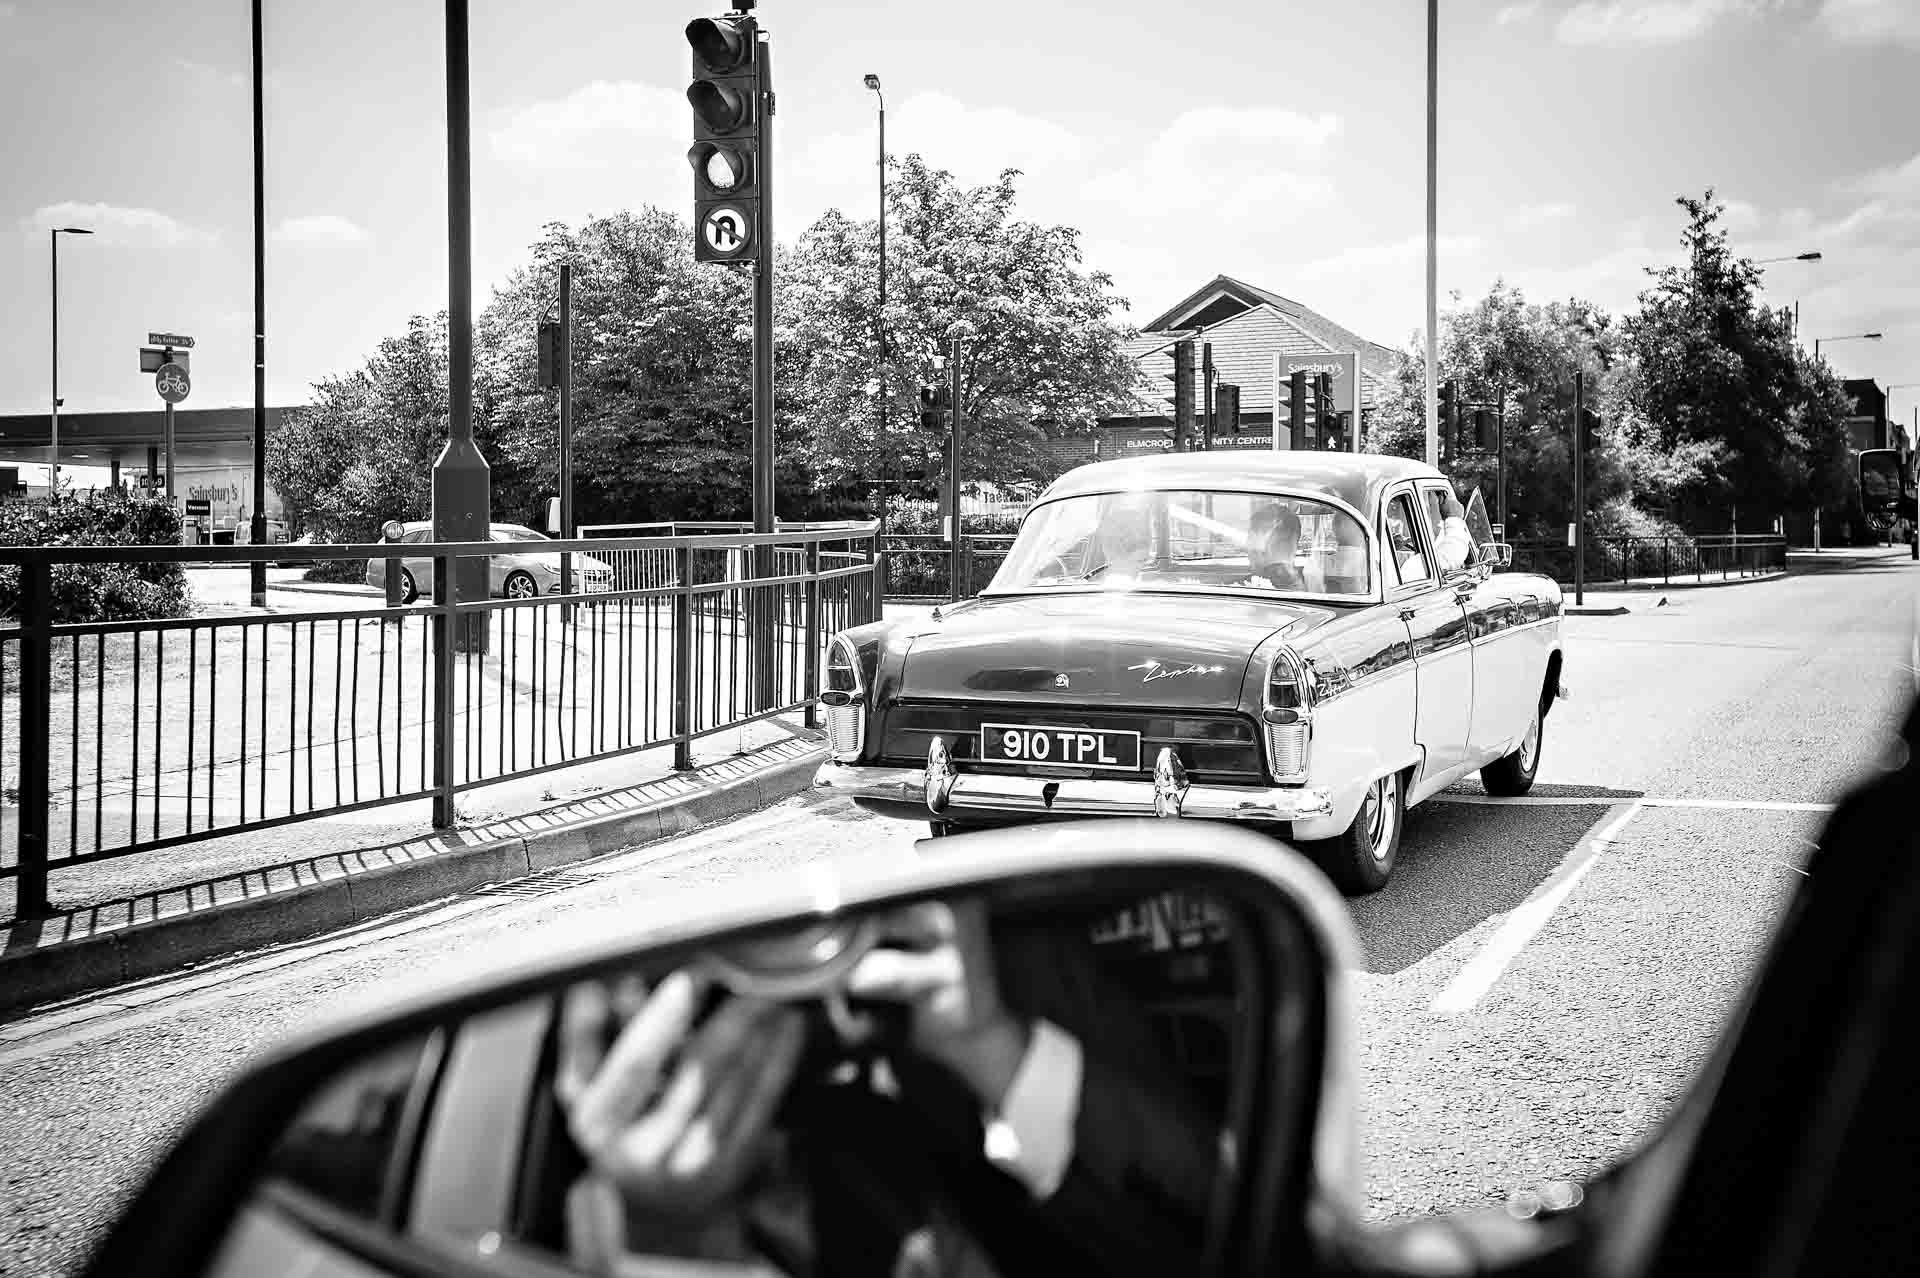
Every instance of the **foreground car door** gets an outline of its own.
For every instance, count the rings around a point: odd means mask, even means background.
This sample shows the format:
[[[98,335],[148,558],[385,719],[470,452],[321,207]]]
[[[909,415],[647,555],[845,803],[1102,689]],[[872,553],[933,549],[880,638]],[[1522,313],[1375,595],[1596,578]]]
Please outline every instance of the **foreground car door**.
[[[1468,766],[1475,679],[1466,608],[1450,589],[1441,589],[1434,567],[1434,550],[1409,485],[1393,494],[1383,512],[1382,540],[1388,588],[1387,603],[1409,627],[1416,669],[1415,739],[1426,755],[1422,773],[1408,794],[1411,802],[1441,787]]]
[[[1517,746],[1540,699],[1553,636],[1544,627],[1520,628],[1537,618],[1540,600],[1523,585],[1532,578],[1492,576],[1488,570],[1469,566],[1444,576],[1441,584],[1465,609],[1472,652],[1473,694],[1468,751],[1471,762],[1484,763],[1507,754]],[[1437,533],[1443,523],[1444,500],[1449,493],[1444,481],[1420,484],[1420,493],[1430,529]]]

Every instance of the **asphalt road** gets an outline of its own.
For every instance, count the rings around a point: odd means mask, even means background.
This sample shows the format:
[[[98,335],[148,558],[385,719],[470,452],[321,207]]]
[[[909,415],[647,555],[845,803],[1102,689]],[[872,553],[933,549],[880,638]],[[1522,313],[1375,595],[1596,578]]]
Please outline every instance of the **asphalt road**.
[[[1880,760],[1912,674],[1906,667],[1920,568],[1894,551],[1878,557],[1837,556],[1781,582],[1669,594],[1669,604],[1626,616],[1569,618],[1566,681],[1573,693],[1550,716],[1540,783],[1526,801],[1493,801],[1467,785],[1409,814],[1404,859],[1387,891],[1350,904],[1365,954],[1358,1004],[1369,1216],[1383,1220],[1490,1202],[1538,1179],[1587,1176],[1631,1152],[1685,1089],[1738,994],[1818,831],[1824,805]],[[903,854],[923,830],[806,796],[723,827],[581,868],[570,886],[546,895],[474,894],[350,933],[116,991],[0,1027],[0,1274],[66,1273],[183,1123],[253,1049],[342,1007],[462,972],[473,954],[540,942],[648,896],[827,857]]]

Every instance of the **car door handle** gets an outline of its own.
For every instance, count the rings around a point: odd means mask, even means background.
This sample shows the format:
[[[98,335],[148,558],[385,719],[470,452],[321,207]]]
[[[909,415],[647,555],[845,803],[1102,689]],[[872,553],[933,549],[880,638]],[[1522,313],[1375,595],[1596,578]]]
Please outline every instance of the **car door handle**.
[[[1473,587],[1464,587],[1456,590],[1454,596],[1456,602],[1464,606],[1470,604],[1474,597],[1475,591]]]

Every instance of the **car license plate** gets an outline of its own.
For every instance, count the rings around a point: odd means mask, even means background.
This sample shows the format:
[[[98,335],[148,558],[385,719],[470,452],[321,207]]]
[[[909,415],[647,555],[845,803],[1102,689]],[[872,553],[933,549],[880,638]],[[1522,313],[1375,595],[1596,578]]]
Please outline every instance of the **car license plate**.
[[[1030,764],[1126,771],[1139,771],[1140,737],[1139,732],[1062,727],[986,723],[981,726],[981,762]]]
[[[611,591],[611,584],[607,580],[589,579],[584,584],[584,593],[607,593]]]

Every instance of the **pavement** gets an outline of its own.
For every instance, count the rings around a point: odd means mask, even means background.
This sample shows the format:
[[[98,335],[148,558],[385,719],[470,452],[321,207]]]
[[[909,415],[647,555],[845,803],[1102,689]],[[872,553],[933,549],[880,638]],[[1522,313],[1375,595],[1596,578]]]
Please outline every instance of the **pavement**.
[[[802,727],[797,715],[748,725],[696,742],[691,772],[674,772],[671,745],[463,792],[452,829],[433,828],[430,799],[344,813],[73,866],[57,866],[50,878],[51,918],[14,919],[10,889],[0,924],[0,1014],[360,923],[488,884],[508,882],[641,845],[776,802],[806,787],[825,754],[820,733]]]
[[[1912,687],[1910,632],[1920,571],[1900,550],[1833,552],[1751,590],[1666,591],[1667,606],[1565,622],[1569,700],[1556,703],[1547,724],[1539,784],[1523,799],[1498,799],[1467,782],[1409,812],[1401,863],[1385,891],[1347,903],[1364,949],[1357,1004],[1367,1216],[1382,1221],[1495,1203],[1516,1186],[1593,1175],[1637,1150],[1685,1090],[1743,990],[1833,800],[1881,762]],[[467,971],[476,952],[562,937],[636,899],[844,856],[908,856],[925,827],[879,818],[803,789],[782,800],[764,779],[748,802],[741,773],[756,766],[757,742],[727,742],[695,783],[708,797],[702,828],[676,833],[659,804],[575,795],[504,835],[510,882],[494,859],[483,880],[449,875],[408,908],[370,896],[353,927],[327,920],[298,939],[255,931],[250,953],[205,953],[193,967],[102,984],[0,1022],[0,1083],[10,1121],[0,1125],[0,1274],[66,1272],[192,1115],[253,1051],[346,1006],[434,985]],[[622,839],[568,841],[571,818],[611,822],[653,810],[653,841],[627,851]],[[414,872],[411,862],[355,869],[345,894]],[[497,839],[434,848],[420,863],[464,855]],[[190,926],[228,926],[204,910]],[[507,813],[476,813],[478,831]],[[309,822],[289,831],[307,850]]]

